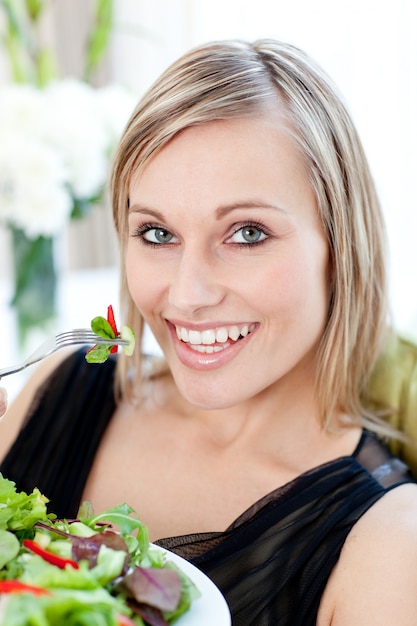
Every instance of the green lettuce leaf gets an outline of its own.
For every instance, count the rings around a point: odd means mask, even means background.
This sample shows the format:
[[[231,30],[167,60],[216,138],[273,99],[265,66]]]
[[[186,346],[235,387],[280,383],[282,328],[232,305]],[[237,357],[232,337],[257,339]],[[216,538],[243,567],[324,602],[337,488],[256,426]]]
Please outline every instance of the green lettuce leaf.
[[[108,358],[110,354],[111,349],[111,345],[96,345],[86,353],[85,358],[87,362],[92,363],[104,363]]]
[[[103,589],[90,590],[86,591],[69,589],[56,591],[49,597],[37,597],[27,594],[13,594],[9,596],[5,607],[4,622],[8,626],[56,626],[60,625],[71,626],[118,626],[117,616],[125,610],[122,601],[113,597]]]
[[[32,493],[18,492],[16,490],[15,483],[5,478],[0,473],[0,529],[18,531],[32,528],[36,521],[41,520],[52,519],[56,516],[47,513],[46,505],[49,501],[46,497],[42,495],[38,489],[34,489]]]
[[[109,322],[105,318],[101,316],[96,316],[91,322],[91,327],[94,333],[98,334],[97,335],[106,339],[115,339],[115,334]]]
[[[19,552],[20,548],[20,543],[16,536],[12,533],[8,531],[4,530],[0,530],[0,569],[4,567],[7,563],[16,557]]]

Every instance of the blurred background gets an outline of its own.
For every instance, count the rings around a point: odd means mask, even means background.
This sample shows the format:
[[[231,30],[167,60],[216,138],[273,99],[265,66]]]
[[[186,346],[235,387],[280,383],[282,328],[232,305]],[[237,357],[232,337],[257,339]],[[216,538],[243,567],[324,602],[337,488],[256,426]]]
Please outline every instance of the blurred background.
[[[88,324],[94,315],[105,315],[107,305],[112,302],[118,312],[118,250],[113,231],[105,181],[112,149],[136,101],[165,67],[190,48],[211,39],[272,37],[294,43],[312,55],[334,79],[360,132],[371,166],[386,217],[389,238],[391,292],[395,325],[408,335],[417,336],[417,193],[415,184],[417,169],[417,1],[409,0],[235,0],[0,0],[0,368],[17,361],[47,333]],[[8,379],[7,386],[12,396],[21,383],[19,376]],[[26,280],[38,265],[40,280],[32,276],[33,294]],[[36,315],[47,322],[38,325]]]

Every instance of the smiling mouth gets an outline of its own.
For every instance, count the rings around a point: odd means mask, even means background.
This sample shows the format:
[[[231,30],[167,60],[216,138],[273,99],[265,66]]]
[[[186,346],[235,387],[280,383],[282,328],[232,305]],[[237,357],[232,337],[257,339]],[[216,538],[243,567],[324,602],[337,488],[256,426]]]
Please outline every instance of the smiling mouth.
[[[241,326],[236,325],[220,327],[201,331],[195,330],[189,330],[183,327],[175,326],[176,333],[179,340],[189,345],[190,348],[201,353],[210,354],[221,351],[227,348],[232,344],[244,338],[255,330],[256,324],[245,324]]]

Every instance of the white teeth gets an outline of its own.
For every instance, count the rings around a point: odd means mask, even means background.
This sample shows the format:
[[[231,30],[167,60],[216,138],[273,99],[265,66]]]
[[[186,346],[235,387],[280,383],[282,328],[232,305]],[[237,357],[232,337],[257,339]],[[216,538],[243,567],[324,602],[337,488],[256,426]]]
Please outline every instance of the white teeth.
[[[219,352],[223,350],[228,347],[227,343],[221,346],[203,345],[195,345],[191,344],[190,346],[192,349],[201,353],[211,354],[217,352]]]
[[[220,328],[216,330],[216,341],[219,343],[223,343],[227,341],[228,337],[228,332],[226,328]]]
[[[204,347],[201,351],[210,353],[210,350],[205,348],[213,348],[211,352],[224,349],[227,345],[228,340],[235,342],[241,337],[245,337],[254,330],[255,326],[253,323],[250,327],[247,324],[240,327],[233,325],[229,327],[220,327],[216,329],[207,329],[202,331],[192,330],[188,330],[183,327],[176,326],[176,333],[178,338],[182,341],[189,344],[193,347]],[[218,346],[211,346],[216,343],[224,345]]]
[[[191,330],[188,334],[188,339],[189,343],[197,345],[197,344],[201,344],[201,334],[199,331]]]
[[[232,326],[229,330],[229,336],[233,341],[237,341],[241,333],[238,327],[236,326]]]
[[[207,345],[215,343],[216,339],[216,336],[214,330],[210,329],[208,330],[204,330],[201,334],[201,343],[202,343]]]

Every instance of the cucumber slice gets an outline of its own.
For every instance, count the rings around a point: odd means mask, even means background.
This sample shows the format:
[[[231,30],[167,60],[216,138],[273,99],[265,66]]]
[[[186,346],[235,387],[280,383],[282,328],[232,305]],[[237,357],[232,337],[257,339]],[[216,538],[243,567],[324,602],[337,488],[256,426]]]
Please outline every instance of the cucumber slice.
[[[135,346],[135,336],[133,331],[131,327],[125,325],[120,328],[120,335],[123,340],[126,340],[130,343],[127,345],[122,347],[124,352],[127,356],[131,356],[133,354]]]

